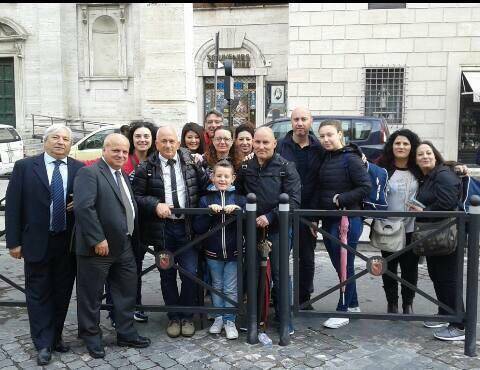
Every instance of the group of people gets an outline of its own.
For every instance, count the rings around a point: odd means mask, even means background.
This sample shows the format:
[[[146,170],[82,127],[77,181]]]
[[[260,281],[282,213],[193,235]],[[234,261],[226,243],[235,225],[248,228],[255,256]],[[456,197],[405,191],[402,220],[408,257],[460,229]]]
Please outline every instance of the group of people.
[[[42,366],[49,363],[52,351],[67,352],[70,347],[62,340],[62,332],[75,277],[77,281],[78,332],[92,358],[105,357],[100,320],[100,309],[104,289],[112,309],[109,315],[117,332],[117,345],[141,348],[150,346],[150,340],[138,334],[133,321],[146,322],[149,318],[143,311],[135,311],[135,305],[141,305],[142,260],[149,245],[157,252],[170,251],[180,269],[181,290],[177,286],[177,269],[160,269],[161,289],[165,305],[180,307],[178,311],[169,310],[167,332],[171,338],[194,336],[195,328],[190,310],[181,311],[181,306],[194,306],[196,302],[195,285],[187,275],[196,275],[199,261],[197,248],[184,248],[196,235],[202,234],[231,217],[235,210],[245,208],[245,195],[255,192],[257,199],[257,226],[259,233],[272,243],[271,264],[275,313],[278,318],[279,263],[278,197],[282,192],[289,195],[290,209],[361,210],[362,201],[370,191],[371,183],[360,149],[352,143],[345,145],[341,123],[332,119],[320,123],[318,139],[311,131],[313,120],[308,108],[297,107],[291,114],[292,129],[278,144],[271,129],[244,124],[237,127],[234,132],[223,126],[223,114],[214,110],[207,112],[203,127],[194,123],[185,123],[179,140],[175,128],[167,126],[156,127],[149,122],[133,121],[125,134],[111,134],[105,138],[101,159],[83,163],[68,157],[71,145],[71,130],[63,125],[53,125],[44,132],[44,153],[16,162],[7,190],[6,201],[6,231],[7,247],[14,258],[24,258],[26,298],[32,339],[38,352],[37,363]],[[390,182],[388,196],[389,211],[456,210],[460,194],[460,179],[447,165],[432,143],[420,140],[411,130],[403,129],[391,134],[378,163],[388,170]],[[230,307],[237,299],[237,264],[236,227],[231,224],[208,236],[201,249],[213,287],[229,299],[211,293],[214,307]],[[338,238],[340,217],[325,217],[299,229],[300,303],[306,309],[314,309],[309,302],[313,289],[318,221],[324,230]],[[428,270],[439,302],[454,307],[456,285],[456,256],[427,257]],[[418,257],[409,252],[389,262],[388,269],[395,273],[400,264],[402,278],[416,286],[418,275]],[[215,315],[210,334],[220,334],[223,328],[228,339],[239,338],[233,313]],[[354,281],[348,284],[337,305],[337,311],[361,312]],[[463,327],[456,323],[426,323],[428,327],[443,326],[434,336],[446,340],[464,339]],[[387,275],[382,275],[389,313],[398,313],[398,283]],[[349,217],[347,244],[355,250],[363,228],[362,217]],[[332,240],[324,239],[325,246],[336,271],[340,276],[340,246]],[[413,313],[414,291],[401,285],[403,314]],[[323,323],[327,328],[338,328],[349,323],[348,318],[330,318]],[[210,208],[210,213],[195,216],[179,213],[181,208]],[[354,253],[347,253],[347,279],[354,275]],[[412,238],[413,218],[404,218],[407,242]],[[413,195],[425,208],[409,205]],[[295,332],[290,317],[289,330]],[[438,314],[447,313],[440,306]]]

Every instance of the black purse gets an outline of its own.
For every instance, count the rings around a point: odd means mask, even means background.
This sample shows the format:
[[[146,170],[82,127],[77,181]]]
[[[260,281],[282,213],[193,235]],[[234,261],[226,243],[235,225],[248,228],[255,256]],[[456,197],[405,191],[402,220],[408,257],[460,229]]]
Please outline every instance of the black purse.
[[[442,256],[451,254],[455,251],[457,244],[457,225],[454,223],[447,227],[446,225],[453,221],[453,217],[446,220],[431,222],[421,222],[415,221],[414,231],[412,235],[412,243],[424,237],[433,231],[433,235],[422,241],[413,248],[414,255],[423,256]]]

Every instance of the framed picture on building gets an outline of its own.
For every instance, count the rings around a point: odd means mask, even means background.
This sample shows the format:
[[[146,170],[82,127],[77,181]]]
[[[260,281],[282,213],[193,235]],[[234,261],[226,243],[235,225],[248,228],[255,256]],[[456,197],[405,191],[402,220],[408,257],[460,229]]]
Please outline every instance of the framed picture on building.
[[[284,104],[285,100],[285,86],[283,85],[271,85],[270,88],[271,88],[270,93],[271,100],[271,104]]]

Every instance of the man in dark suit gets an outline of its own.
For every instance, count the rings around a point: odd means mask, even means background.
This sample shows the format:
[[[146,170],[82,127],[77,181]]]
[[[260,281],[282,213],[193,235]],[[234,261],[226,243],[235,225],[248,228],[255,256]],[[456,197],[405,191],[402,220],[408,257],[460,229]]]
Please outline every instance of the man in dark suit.
[[[78,169],[84,164],[67,156],[71,147],[71,130],[63,125],[52,125],[44,133],[44,154],[19,160],[15,164],[6,194],[6,241],[12,257],[19,259],[24,258],[26,300],[32,340],[38,352],[37,361],[39,365],[47,365],[51,359],[51,351],[67,352],[70,348],[62,341],[62,333],[75,277],[75,255],[71,252],[70,243],[74,219],[71,197],[73,181]]]
[[[133,248],[137,247],[137,207],[127,176],[120,171],[128,157],[129,147],[129,140],[121,134],[109,134],[104,142],[102,159],[91,166],[80,170],[74,184],[74,209],[76,217],[77,289],[78,324],[79,334],[84,341],[91,356],[99,359],[106,355],[102,343],[102,333],[99,326],[101,299],[105,282],[108,275],[114,309],[114,314],[116,319],[117,345],[141,348],[149,346],[150,339],[139,336],[133,324],[137,285],[137,272]]]

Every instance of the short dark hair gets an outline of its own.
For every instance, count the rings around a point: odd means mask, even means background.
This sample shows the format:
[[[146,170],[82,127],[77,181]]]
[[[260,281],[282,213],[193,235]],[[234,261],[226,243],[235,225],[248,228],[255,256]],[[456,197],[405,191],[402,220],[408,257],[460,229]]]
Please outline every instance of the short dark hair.
[[[224,118],[223,113],[222,113],[216,109],[209,109],[211,110],[207,111],[206,116],[205,114],[204,122],[206,122],[208,116],[212,114],[213,114],[223,119]]]
[[[199,148],[197,149],[196,153],[203,154],[205,149],[204,128],[196,123],[192,122],[187,122],[183,127],[181,135],[181,142],[180,146],[188,149],[185,142],[185,137],[189,130],[194,132],[199,136],[200,140]]]
[[[431,141],[425,140],[419,143],[417,147],[417,151],[420,145],[428,145],[432,150],[432,151],[434,154],[436,162],[436,166],[446,163],[442,156],[438,150],[433,144]]]
[[[155,148],[154,141],[155,143],[156,134],[157,130],[156,126],[152,123],[147,121],[137,120],[135,121],[130,122],[129,128],[128,137],[130,144],[129,152],[131,155],[134,151],[134,145],[133,140],[134,132],[138,129],[143,127],[148,128],[152,136],[152,142],[150,147],[147,152],[147,156],[154,152]]]
[[[235,172],[234,167],[231,162],[225,159],[221,159],[223,160],[219,160],[213,167],[213,169],[212,173],[216,173],[215,172],[218,167],[228,168],[231,169],[233,175]]]
[[[238,126],[237,126],[235,130],[235,139],[237,138],[240,133],[245,131],[250,133],[253,139],[254,133],[254,129],[253,125],[249,124],[242,124]]]

